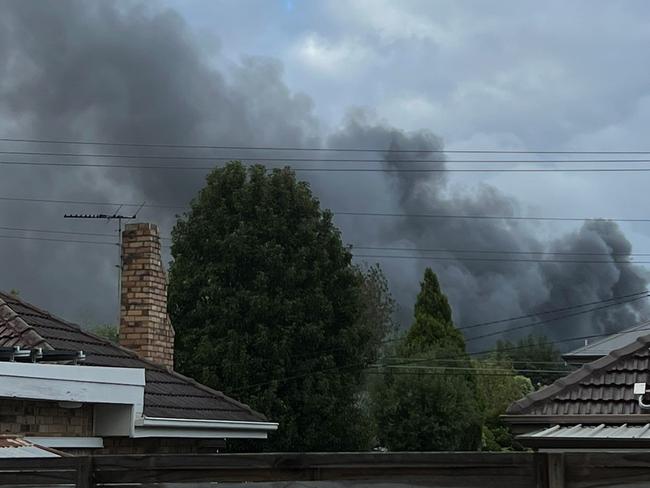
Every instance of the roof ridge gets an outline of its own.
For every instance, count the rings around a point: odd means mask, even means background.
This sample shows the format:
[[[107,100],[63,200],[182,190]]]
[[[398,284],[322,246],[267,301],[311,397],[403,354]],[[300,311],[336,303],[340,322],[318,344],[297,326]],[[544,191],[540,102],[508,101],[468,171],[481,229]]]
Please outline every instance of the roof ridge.
[[[634,342],[613,351],[607,355],[592,362],[587,363],[577,370],[564,377],[557,380],[550,385],[537,391],[533,392],[521,399],[512,403],[507,409],[506,414],[510,415],[515,414],[523,414],[534,406],[549,399],[554,396],[562,392],[567,392],[572,388],[577,387],[581,381],[600,373],[614,364],[621,358],[633,354],[646,347],[650,344],[650,334],[637,338]]]
[[[32,347],[43,347],[41,348],[52,350],[53,348],[37,331],[20,317],[2,297],[7,295],[2,295],[0,298],[0,322],[1,324],[11,328],[27,346]]]
[[[615,338],[636,332],[644,329],[639,329],[643,326],[650,325],[650,318],[635,325],[610,334],[589,344],[584,345],[577,349],[571,351],[562,355],[564,357],[579,356],[582,352],[587,351],[607,342],[612,340]],[[650,333],[650,329],[647,329],[649,335]]]

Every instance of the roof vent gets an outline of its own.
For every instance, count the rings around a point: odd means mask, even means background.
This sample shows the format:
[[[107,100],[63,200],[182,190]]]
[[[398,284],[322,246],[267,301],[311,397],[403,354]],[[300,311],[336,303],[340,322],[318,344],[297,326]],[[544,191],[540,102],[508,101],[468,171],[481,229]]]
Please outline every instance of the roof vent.
[[[650,404],[644,403],[643,399],[645,395],[648,391],[645,383],[634,383],[634,395],[638,397],[638,404],[641,409],[650,409]]]

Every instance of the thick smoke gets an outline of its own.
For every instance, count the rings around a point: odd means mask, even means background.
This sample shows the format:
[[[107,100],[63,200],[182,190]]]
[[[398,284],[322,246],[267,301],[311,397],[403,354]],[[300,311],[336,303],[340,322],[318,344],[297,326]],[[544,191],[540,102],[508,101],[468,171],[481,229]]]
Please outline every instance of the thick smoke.
[[[577,230],[550,241],[542,239],[541,225],[528,221],[444,219],[420,217],[424,215],[497,215],[514,216],[521,213],[518,203],[487,184],[469,189],[452,185],[446,173],[393,172],[387,177],[389,186],[381,206],[413,217],[378,222],[373,233],[366,230],[365,243],[372,239],[375,246],[452,250],[444,253],[420,252],[421,257],[432,256],[459,259],[450,261],[420,260],[409,263],[399,260],[381,261],[390,274],[394,292],[402,306],[401,323],[410,321],[410,311],[423,268],[429,264],[439,275],[441,282],[451,299],[457,322],[468,325],[536,311],[540,312],[627,295],[644,290],[646,286],[645,271],[640,266],[615,263],[545,263],[489,261],[489,259],[540,259],[541,255],[480,254],[454,251],[485,250],[577,253],[572,256],[552,256],[548,259],[576,261],[620,261],[629,259],[631,245],[616,223],[609,221],[587,221]],[[407,133],[380,123],[371,123],[359,113],[350,116],[342,128],[328,139],[332,147],[380,147],[389,143],[389,149],[422,150],[418,153],[386,152],[385,169],[415,168],[428,166],[403,160],[440,159],[439,167],[445,166],[442,141],[429,132]],[[643,300],[625,305],[610,307],[546,325],[520,329],[515,336],[540,331],[554,340],[616,331],[639,322],[647,308]],[[498,327],[478,328],[469,337],[531,323],[531,319]],[[472,350],[493,341],[492,338],[471,343]],[[379,207],[369,191],[365,206]],[[544,315],[545,319],[561,317],[557,315]],[[351,225],[347,236],[355,231]],[[594,256],[587,253],[603,253]]]
[[[442,141],[430,132],[407,133],[376,121],[361,110],[352,110],[337,131],[324,138],[309,97],[291,92],[283,81],[281,64],[270,59],[249,58],[232,65],[216,49],[204,49],[175,12],[125,4],[67,0],[54,2],[0,2],[0,133],[8,137],[71,140],[131,141],[229,145],[318,146],[322,137],[330,147],[372,147],[415,149],[422,152],[397,157],[395,153],[374,155],[385,159],[384,168],[417,167],[418,163],[399,163],[399,158],[439,159],[443,167]],[[451,299],[458,323],[465,324],[604,299],[641,290],[647,284],[641,267],[615,264],[604,265],[380,259],[401,307],[400,321],[409,324],[410,310],[425,265],[433,266]],[[548,242],[538,224],[522,221],[474,221],[449,219],[357,217],[337,215],[346,243],[389,247],[584,252],[604,252],[623,260],[631,250],[629,242],[613,222],[592,222]],[[111,322],[116,314],[115,247],[0,239],[3,259],[0,289],[16,288],[29,299],[68,318],[84,322]],[[519,203],[486,184],[463,189],[443,173],[309,173],[309,180],[324,205],[335,210],[374,211],[415,214],[521,214]],[[204,172],[1,167],[0,195],[71,200],[162,203],[185,206],[203,183]],[[63,221],[63,212],[110,212],[116,208],[70,205],[66,206],[0,202],[0,226],[65,229],[79,232],[114,233],[113,223]],[[614,331],[637,322],[642,312],[639,302],[564,321],[543,330],[553,338]],[[0,149],[46,151],[211,156],[215,151],[5,144]],[[143,208],[141,218],[159,223],[167,235],[174,221],[174,209]],[[22,159],[64,162],[72,158],[26,156]],[[477,255],[451,252],[436,256],[459,258]],[[68,237],[107,242],[115,237]],[[219,152],[218,156],[240,156],[242,151]],[[170,164],[199,164],[195,162],[166,160]],[[107,159],[75,160],[102,163]]]

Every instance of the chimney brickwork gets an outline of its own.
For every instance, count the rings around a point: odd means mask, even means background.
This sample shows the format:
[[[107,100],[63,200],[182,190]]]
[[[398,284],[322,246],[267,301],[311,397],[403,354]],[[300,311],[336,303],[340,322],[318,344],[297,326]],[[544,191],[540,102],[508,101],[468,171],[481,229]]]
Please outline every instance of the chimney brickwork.
[[[174,358],[174,331],[167,313],[167,283],[166,276],[162,263],[159,231],[155,224],[138,223],[140,224],[127,224],[122,236],[121,312],[120,317],[119,342],[121,346],[133,350],[142,358],[172,369]]]

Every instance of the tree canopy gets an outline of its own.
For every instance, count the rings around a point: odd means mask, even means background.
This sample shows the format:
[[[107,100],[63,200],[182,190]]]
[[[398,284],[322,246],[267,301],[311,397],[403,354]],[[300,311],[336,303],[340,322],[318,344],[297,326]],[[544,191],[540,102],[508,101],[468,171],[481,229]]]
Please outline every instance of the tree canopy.
[[[373,411],[376,424],[379,444],[391,450],[473,450],[479,447],[481,440],[481,414],[476,396],[476,385],[471,362],[466,354],[463,336],[454,326],[450,306],[432,270],[427,268],[414,309],[414,322],[396,351],[401,360],[406,366],[387,364],[382,380],[377,382],[371,390]],[[432,366],[423,370],[417,366]]]
[[[362,368],[376,359],[382,339],[391,325],[392,304],[383,276],[378,268],[362,270],[354,266],[329,211],[323,211],[306,183],[297,181],[293,172],[288,169],[267,170],[261,166],[246,167],[235,161],[209,173],[206,185],[192,202],[190,211],[178,220],[172,234],[172,262],[170,267],[169,310],[176,332],[176,362],[179,370],[246,403],[280,424],[280,428],[263,447],[273,450],[350,450],[366,448],[370,440],[369,420],[361,406],[359,395],[363,379]]]
[[[568,366],[564,363],[560,351],[543,335],[531,334],[514,342],[507,340],[501,340],[497,341],[496,349],[498,357],[507,359],[512,363],[514,370],[526,370],[522,374],[530,379],[535,389],[549,384],[561,377],[562,373],[548,373],[544,370],[563,371],[569,372]]]

